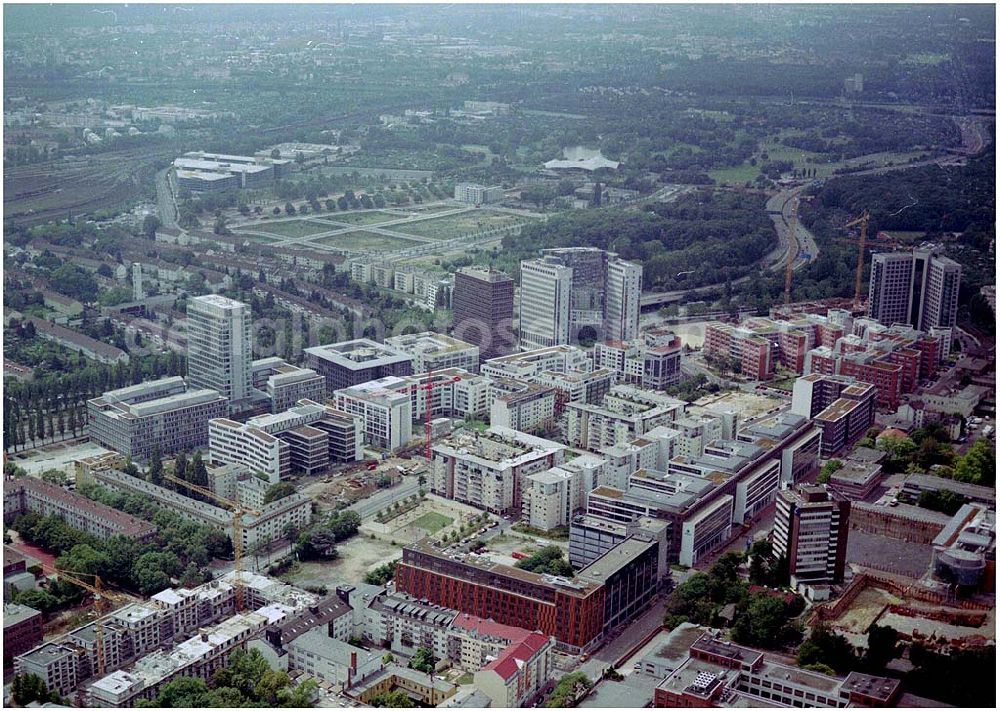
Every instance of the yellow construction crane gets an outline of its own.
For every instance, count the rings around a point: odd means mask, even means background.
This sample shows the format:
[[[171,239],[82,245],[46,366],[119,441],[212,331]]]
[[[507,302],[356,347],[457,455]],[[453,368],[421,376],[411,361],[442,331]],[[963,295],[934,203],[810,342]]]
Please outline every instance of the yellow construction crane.
[[[42,563],[43,570],[48,569],[58,578],[80,587],[94,595],[97,618],[95,622],[95,648],[97,664],[97,674],[102,677],[106,674],[106,662],[104,654],[104,643],[102,617],[108,612],[106,605],[107,601],[124,602],[131,602],[131,599],[123,594],[112,591],[104,587],[102,579],[96,574],[66,571]],[[93,585],[82,580],[78,576],[85,576],[94,579]]]
[[[865,257],[864,257],[868,226],[870,217],[869,211],[866,208],[863,213],[857,218],[846,224],[845,227],[850,228],[860,224],[860,235],[858,241],[858,257],[856,269],[854,301],[856,307],[861,304],[861,296],[862,280]]]
[[[787,305],[791,302],[791,290],[794,262],[798,252],[797,246],[796,227],[798,204],[798,197],[792,199],[792,208],[788,225],[789,240],[785,269],[784,298],[784,304]]]
[[[244,608],[244,587],[242,577],[243,539],[243,516],[249,514],[258,516],[262,515],[260,511],[243,505],[238,500],[232,501],[218,495],[209,489],[191,483],[174,475],[164,472],[163,478],[183,486],[225,506],[231,509],[233,514],[234,577],[236,600],[236,612],[242,612]]]

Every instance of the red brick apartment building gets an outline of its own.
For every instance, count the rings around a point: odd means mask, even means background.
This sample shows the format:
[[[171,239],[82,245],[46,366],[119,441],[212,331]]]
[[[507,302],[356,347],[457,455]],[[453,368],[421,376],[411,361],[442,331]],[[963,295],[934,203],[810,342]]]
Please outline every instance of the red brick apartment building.
[[[397,590],[442,606],[456,609],[504,624],[540,631],[571,648],[585,649],[602,636],[605,616],[605,590],[603,585],[560,580],[483,560],[474,564],[459,556],[450,556],[424,541],[404,549],[402,561],[398,564],[395,577]]]

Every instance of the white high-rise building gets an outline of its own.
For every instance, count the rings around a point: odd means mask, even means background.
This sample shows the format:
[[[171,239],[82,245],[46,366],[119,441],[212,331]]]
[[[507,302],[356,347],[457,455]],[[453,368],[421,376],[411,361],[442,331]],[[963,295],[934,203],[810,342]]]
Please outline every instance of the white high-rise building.
[[[235,404],[248,399],[252,392],[252,370],[251,315],[249,305],[218,295],[206,295],[189,299],[187,309],[188,365],[188,383],[191,388],[206,388],[216,390],[229,399],[231,411]]]
[[[923,331],[952,328],[956,324],[959,288],[961,281],[961,264],[930,250],[915,250],[911,252],[882,253],[873,255],[869,292],[869,316],[885,325],[904,323]]]
[[[639,312],[643,270],[641,265],[613,258],[608,264],[608,270],[605,303],[605,340],[620,341],[627,341],[638,337]]]
[[[541,259],[521,261],[521,287],[519,307],[519,322],[520,344],[522,351],[569,343],[570,298],[573,270],[554,258],[545,257]]]
[[[923,252],[914,252],[914,298],[918,293],[915,285],[920,284],[920,297],[912,325],[926,333],[935,328],[951,328],[956,325],[959,289],[961,280],[961,265],[949,258],[931,253]]]
[[[541,258],[523,261],[521,265],[520,344],[523,350],[569,343],[579,338],[598,340],[630,340],[638,336],[639,304],[642,282],[642,266],[619,259],[616,254],[590,247],[545,249]]]
[[[868,312],[872,318],[886,325],[909,322],[909,304],[912,280],[913,264],[912,253],[876,253],[872,259],[869,293]]]
[[[138,262],[134,262],[132,265],[132,274],[133,300],[138,301],[145,298],[145,294],[143,286],[142,265]]]

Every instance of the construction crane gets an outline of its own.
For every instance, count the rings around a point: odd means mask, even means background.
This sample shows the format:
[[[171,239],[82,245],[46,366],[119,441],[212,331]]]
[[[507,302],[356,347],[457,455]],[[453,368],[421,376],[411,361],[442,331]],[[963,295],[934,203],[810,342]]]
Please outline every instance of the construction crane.
[[[163,478],[196,492],[231,509],[233,514],[234,577],[236,602],[236,612],[242,612],[244,608],[244,601],[245,593],[242,575],[243,541],[243,516],[247,514],[262,516],[261,511],[242,505],[238,500],[234,501],[227,499],[204,487],[192,483],[164,471]]]
[[[785,269],[784,296],[784,304],[787,305],[791,302],[791,290],[794,262],[798,252],[797,246],[796,229],[798,202],[798,197],[792,199],[792,207],[788,223],[788,248]]]
[[[845,227],[850,228],[860,224],[860,233],[858,241],[858,255],[855,279],[855,286],[854,301],[856,307],[861,304],[861,296],[862,280],[865,258],[864,258],[867,235],[867,231],[870,218],[869,210],[865,209],[863,213],[857,218],[846,224]]]
[[[104,587],[102,579],[96,574],[66,571],[43,563],[41,566],[43,570],[48,569],[58,578],[80,587],[94,595],[97,617],[95,623],[95,647],[97,666],[97,674],[102,677],[106,674],[106,666],[102,617],[108,612],[106,605],[107,601],[126,602],[132,601],[126,595],[109,590]],[[84,581],[78,576],[85,576],[94,579],[93,585]]]
[[[415,384],[410,387],[411,392],[422,390],[426,393],[425,398],[424,428],[425,432],[424,454],[429,463],[432,456],[432,399],[433,391],[436,387],[460,381],[462,379],[458,376],[436,382],[434,378],[434,371],[431,370],[426,373],[426,382]]]

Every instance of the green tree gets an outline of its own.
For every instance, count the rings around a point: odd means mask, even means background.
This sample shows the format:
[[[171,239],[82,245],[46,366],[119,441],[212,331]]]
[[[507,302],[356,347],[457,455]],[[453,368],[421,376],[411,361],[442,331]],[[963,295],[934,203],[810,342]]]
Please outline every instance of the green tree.
[[[148,552],[138,557],[133,568],[133,576],[141,593],[148,596],[157,593],[171,585],[171,578],[180,574],[182,570],[180,560],[173,552]]]
[[[992,443],[986,440],[980,439],[975,442],[965,455],[958,458],[954,470],[954,480],[986,486],[992,486],[995,482],[996,462]]]
[[[18,603],[39,611],[47,615],[59,608],[60,604],[60,600],[49,592],[45,590],[36,589],[22,592],[14,596],[14,601]]]
[[[206,465],[205,465],[200,451],[196,451],[191,460],[189,481],[199,486],[208,487],[208,474]]]
[[[755,647],[776,648],[788,641],[790,637],[788,608],[781,598],[764,593],[750,595],[747,602],[738,607],[732,631],[733,641]]]
[[[416,707],[416,703],[402,690],[396,690],[394,691],[384,692],[375,696],[370,699],[369,703],[372,707],[389,708],[409,708]]]
[[[67,475],[62,470],[54,469],[49,469],[42,473],[41,479],[47,483],[62,487],[66,485],[67,481]]]
[[[833,669],[839,674],[846,674],[856,668],[858,661],[855,651],[846,638],[829,630],[825,625],[818,625],[812,629],[810,636],[801,645],[797,654],[797,664],[801,667],[818,664],[823,664]]]
[[[180,677],[165,684],[153,699],[141,701],[138,707],[147,708],[203,708],[209,706],[209,696],[207,684],[201,679],[190,677]]]
[[[824,464],[817,477],[817,483],[822,484],[830,483],[829,482],[833,474],[840,470],[844,466],[842,461],[836,459],[832,459]]]
[[[875,674],[883,673],[887,664],[900,655],[902,651],[899,647],[899,635],[895,628],[873,624],[868,631],[868,644],[863,659],[863,666],[868,673]]]
[[[12,680],[11,685],[11,692],[13,700],[22,707],[34,702],[44,703],[49,702],[59,702],[58,694],[50,693],[44,681],[35,674],[16,674]]]
[[[954,514],[968,501],[965,497],[949,490],[928,490],[921,492],[917,503],[920,507],[950,515]]]
[[[163,486],[163,467],[159,444],[154,446],[151,456],[147,474],[147,478],[149,482],[159,486]],[[178,476],[183,476],[179,474]]]
[[[533,572],[570,577],[574,574],[572,567],[565,558],[562,549],[556,545],[551,545],[543,548],[532,555],[517,562],[516,567]]]
[[[410,668],[430,674],[433,672],[436,660],[431,649],[424,647],[419,647],[416,651],[409,664]]]
[[[269,487],[265,494],[263,500],[265,505],[274,501],[277,501],[295,493],[296,489],[293,485],[287,482],[279,482]]]
[[[367,573],[364,578],[364,583],[372,585],[384,585],[394,578],[396,565],[396,561],[390,561]]]

